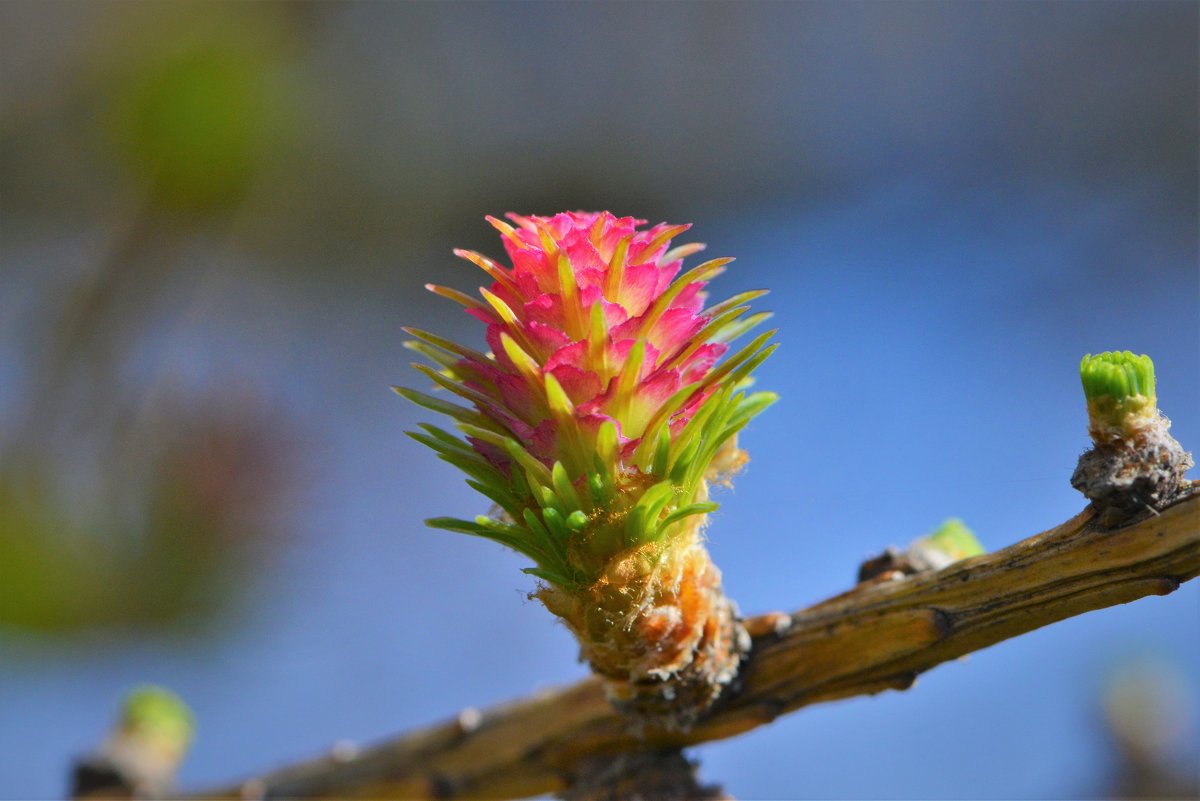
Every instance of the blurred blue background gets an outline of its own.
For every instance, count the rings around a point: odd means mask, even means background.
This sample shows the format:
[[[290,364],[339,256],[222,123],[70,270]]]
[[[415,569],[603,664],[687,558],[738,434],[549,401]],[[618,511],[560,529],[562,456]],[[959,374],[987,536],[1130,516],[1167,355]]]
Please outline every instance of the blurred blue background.
[[[363,742],[583,676],[570,635],[533,601],[523,560],[493,544],[422,528],[423,518],[486,510],[453,470],[402,434],[427,416],[392,395],[389,384],[421,386],[402,347],[404,324],[482,344],[480,326],[420,288],[429,280],[471,291],[481,278],[448,252],[457,245],[502,255],[485,213],[597,209],[695,225],[690,237],[739,262],[713,286],[714,296],[768,286],[783,348],[761,369],[759,383],[784,397],[743,436],[752,460],[708,532],[728,590],[748,613],[804,606],[850,587],[860,560],[961,516],[993,550],[1066,520],[1084,505],[1067,480],[1088,439],[1076,368],[1081,354],[1119,347],[1154,356],[1161,405],[1184,446],[1200,447],[1200,283],[1197,271],[1197,7],[1196,3],[169,4],[0,4],[0,797],[49,798],[63,794],[69,761],[99,743],[128,687],[149,680],[180,692],[198,715],[198,738],[179,778],[191,789],[245,776],[347,739]],[[1196,786],[1200,585],[1070,620],[933,670],[912,690],[809,708],[742,737],[696,749],[704,776],[740,798],[1064,798],[1138,794],[1145,764],[1184,796]],[[1160,733],[1148,758],[1133,740],[1146,729]]]

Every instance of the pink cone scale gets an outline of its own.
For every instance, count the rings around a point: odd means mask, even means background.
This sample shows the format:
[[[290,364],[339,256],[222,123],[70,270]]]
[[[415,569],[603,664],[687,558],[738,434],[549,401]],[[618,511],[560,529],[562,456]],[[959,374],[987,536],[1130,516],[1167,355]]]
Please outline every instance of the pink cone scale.
[[[703,250],[703,244],[671,245],[690,226],[661,224],[599,212],[487,219],[499,231],[509,266],[468,250],[454,253],[483,270],[490,281],[477,298],[434,284],[428,289],[459,304],[486,326],[487,352],[476,351],[422,330],[407,329],[416,339],[407,345],[433,363],[414,366],[436,384],[436,394],[398,389],[408,399],[454,420],[460,436],[428,424],[410,435],[468,474],[468,483],[495,503],[492,513],[469,520],[437,517],[430,526],[494,539],[535,561],[527,571],[545,582],[537,595],[576,631],[594,668],[642,681],[636,668],[601,666],[586,642],[586,603],[601,603],[602,588],[620,584],[632,612],[660,599],[665,570],[692,571],[671,554],[700,548],[699,529],[716,504],[708,500],[709,483],[726,480],[746,459],[736,446],[737,432],[776,399],[772,393],[749,392],[753,370],[775,350],[768,331],[736,347],[734,343],[770,316],[751,312],[748,304],[766,291],[749,291],[708,306],[706,287],[733,259],[714,259],[684,271],[683,260]],[[705,581],[719,589],[719,573],[712,567]],[[661,679],[665,671],[651,667],[648,673]]]
[[[585,564],[572,564],[555,540],[568,540],[583,516],[609,511],[617,495],[632,517],[624,544],[635,546],[670,529],[665,520],[682,511],[707,512],[694,506],[696,493],[723,444],[775,398],[769,393],[744,394],[750,373],[773,350],[765,333],[728,357],[730,342],[769,316],[747,315],[749,301],[766,293],[754,290],[706,308],[704,286],[733,260],[716,258],[680,275],[683,258],[704,248],[698,243],[670,249],[671,240],[691,226],[661,224],[642,230],[645,221],[603,213],[562,213],[551,217],[509,215],[515,226],[490,217],[513,265],[509,269],[479,254],[463,250],[455,253],[482,268],[493,281],[477,300],[436,285],[429,289],[459,302],[486,326],[487,355],[414,329],[412,346],[442,369],[417,366],[441,387],[471,404],[454,408],[438,397],[401,389],[409,399],[455,418],[469,445],[434,427],[413,435],[468,472],[476,486],[505,512],[506,521],[431,521],[444,529],[458,527],[508,543],[529,540],[520,550],[539,562],[533,573],[556,585],[569,586],[593,578]],[[567,532],[538,530],[561,527],[544,519],[546,510],[556,510]],[[552,537],[521,537],[513,528],[528,527]],[[543,519],[529,524],[527,511]]]

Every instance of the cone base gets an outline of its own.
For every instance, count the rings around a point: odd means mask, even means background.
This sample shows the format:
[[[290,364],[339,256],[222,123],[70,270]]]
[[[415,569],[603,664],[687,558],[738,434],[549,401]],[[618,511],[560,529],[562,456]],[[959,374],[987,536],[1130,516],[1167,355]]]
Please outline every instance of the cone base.
[[[535,595],[575,633],[581,647],[581,658],[604,678],[607,695],[616,708],[647,725],[676,730],[689,728],[717,699],[736,676],[741,662],[751,643],[734,603],[723,594],[720,574],[700,540],[697,525],[666,543],[644,546],[614,559],[599,581],[579,593],[569,593],[547,586]]]
[[[607,678],[605,682],[606,695],[615,708],[627,715],[648,725],[669,730],[685,731],[697,722],[736,678],[741,661],[749,651],[751,641],[734,604],[723,595],[712,605],[711,620],[693,655],[692,661],[679,671],[665,678],[634,681]]]

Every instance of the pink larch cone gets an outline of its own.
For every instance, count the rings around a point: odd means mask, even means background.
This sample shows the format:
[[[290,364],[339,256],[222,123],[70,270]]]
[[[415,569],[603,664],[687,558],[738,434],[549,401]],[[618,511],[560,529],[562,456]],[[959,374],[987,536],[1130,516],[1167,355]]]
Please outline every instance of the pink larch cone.
[[[765,292],[746,292],[706,308],[703,288],[731,259],[709,261],[678,277],[683,258],[704,248],[696,244],[670,249],[670,241],[689,227],[662,224],[640,231],[643,221],[600,213],[510,218],[516,225],[488,218],[501,233],[511,268],[472,252],[457,251],[493,278],[481,301],[440,286],[429,289],[454,300],[487,325],[487,355],[419,330],[411,346],[441,368],[417,367],[438,385],[469,402],[468,408],[408,389],[402,395],[455,419],[466,441],[430,425],[412,435],[468,474],[468,482],[496,504],[493,515],[469,520],[437,518],[430,525],[494,539],[534,559],[530,572],[544,582],[534,594],[577,635],[585,659],[603,677],[614,704],[647,722],[684,728],[709,707],[735,675],[749,640],[702,542],[701,530],[716,504],[707,499],[710,482],[725,482],[746,460],[735,444],[737,432],[775,398],[770,393],[746,393],[752,371],[773,351],[768,332],[729,356],[727,344],[769,316],[744,316],[748,302]]]

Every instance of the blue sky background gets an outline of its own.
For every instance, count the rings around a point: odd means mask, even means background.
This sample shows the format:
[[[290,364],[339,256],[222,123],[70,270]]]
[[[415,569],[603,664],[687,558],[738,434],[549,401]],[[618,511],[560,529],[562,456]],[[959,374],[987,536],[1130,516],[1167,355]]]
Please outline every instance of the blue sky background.
[[[127,688],[148,680],[176,689],[196,711],[199,737],[180,777],[186,788],[220,782],[313,754],[342,739],[365,742],[585,675],[570,635],[533,601],[523,559],[491,543],[423,528],[423,518],[486,511],[453,470],[402,434],[430,416],[391,394],[389,384],[420,385],[399,327],[411,324],[480,345],[483,331],[456,307],[419,290],[427,280],[469,289],[480,281],[448,251],[463,244],[500,256],[482,214],[592,208],[696,224],[689,237],[739,261],[711,287],[714,297],[765,286],[783,347],[759,370],[759,384],[783,397],[742,436],[753,461],[721,500],[708,537],[729,592],[747,613],[802,607],[849,588],[861,559],[961,516],[991,550],[1050,528],[1083,508],[1068,479],[1088,437],[1076,365],[1083,353],[1118,348],[1154,356],[1161,406],[1185,447],[1200,444],[1196,208],[1194,4],[862,4],[608,7],[351,5],[320,20],[305,67],[331,90],[307,111],[334,140],[340,173],[365,172],[363,195],[397,186],[392,212],[402,213],[421,182],[443,170],[451,200],[424,234],[400,241],[378,233],[369,207],[331,234],[300,230],[286,236],[246,211],[231,242],[195,235],[130,358],[131,371],[166,361],[184,387],[256,386],[276,414],[302,432],[304,481],[287,516],[293,537],[254,569],[244,598],[218,626],[175,632],[98,629],[51,637],[0,627],[0,797],[47,798],[62,794],[68,760],[97,743]],[[1078,617],[932,670],[911,690],[811,707],[734,740],[696,748],[703,774],[740,798],[1067,798],[1103,794],[1112,754],[1099,721],[1102,687],[1117,666],[1148,657],[1174,664],[1191,690],[1193,717],[1176,757],[1200,756],[1194,712],[1200,669],[1200,590],[1193,581],[1172,594]],[[0,302],[0,410],[21,394],[26,367],[18,356],[39,298],[103,239],[99,217],[42,205],[15,191],[7,202]],[[621,67],[648,58],[646,79],[589,73],[604,54],[588,33],[610,36]],[[434,148],[439,125],[474,110],[490,121],[485,130],[445,130],[445,153]],[[655,97],[674,108],[690,97],[711,116],[654,117]],[[33,137],[9,116],[7,170]],[[434,162],[427,177],[394,144],[403,133]],[[5,12],[37,32],[38,13],[26,6]],[[294,215],[282,193],[264,204],[285,219]],[[529,188],[535,177],[557,170],[562,186]],[[287,239],[270,250],[246,226]],[[592,122],[612,135],[596,153]],[[487,161],[478,187],[463,168]]]

